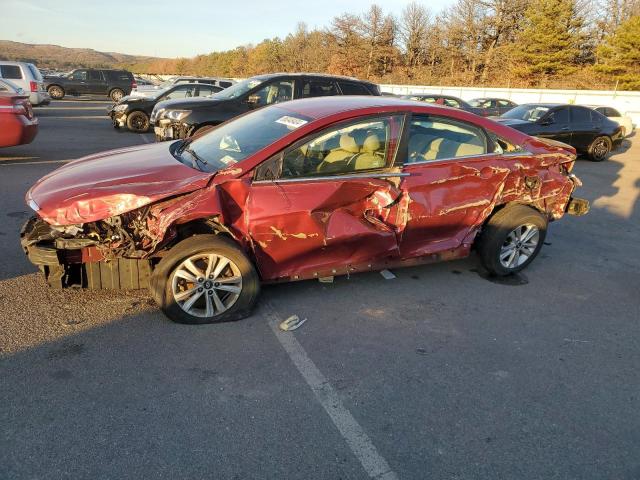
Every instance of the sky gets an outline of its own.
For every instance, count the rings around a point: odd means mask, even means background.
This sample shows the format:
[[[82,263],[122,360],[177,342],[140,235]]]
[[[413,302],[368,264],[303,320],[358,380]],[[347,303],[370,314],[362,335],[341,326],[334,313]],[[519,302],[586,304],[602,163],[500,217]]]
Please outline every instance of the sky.
[[[305,22],[309,28],[329,26],[332,18],[345,12],[359,14],[368,10],[372,2],[368,0],[305,0],[245,1],[168,0],[101,0],[0,0],[2,15],[0,19],[0,39],[28,43],[53,44],[68,47],[89,48],[104,51],[163,57],[187,57],[259,42],[266,38],[283,37],[294,30],[299,22]],[[384,12],[399,15],[409,0],[376,0]],[[431,0],[425,3],[434,14],[454,2],[453,0]]]

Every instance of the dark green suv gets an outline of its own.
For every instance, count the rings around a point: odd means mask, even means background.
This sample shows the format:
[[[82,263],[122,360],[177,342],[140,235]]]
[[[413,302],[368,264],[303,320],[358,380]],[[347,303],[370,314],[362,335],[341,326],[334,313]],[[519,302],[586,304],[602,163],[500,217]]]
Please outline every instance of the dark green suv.
[[[129,94],[136,84],[132,73],[125,70],[99,69],[76,69],[68,74],[61,76],[45,76],[45,86],[52,99],[57,100],[64,98],[67,95],[102,95],[110,97],[114,101],[118,101],[124,96]]]

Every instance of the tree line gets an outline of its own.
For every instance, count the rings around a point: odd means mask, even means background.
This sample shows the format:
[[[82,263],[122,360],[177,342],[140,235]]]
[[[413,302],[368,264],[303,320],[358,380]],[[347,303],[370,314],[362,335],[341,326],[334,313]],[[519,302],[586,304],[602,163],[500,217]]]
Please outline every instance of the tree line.
[[[183,74],[209,76],[246,77],[262,73],[286,71],[322,72],[353,76],[381,83],[514,87],[599,88],[640,90],[640,0],[459,0],[436,16],[423,4],[414,1],[397,13],[385,12],[375,4],[362,14],[345,13],[334,18],[326,28],[310,29],[303,23],[284,38],[267,39],[255,45],[240,46],[234,49],[186,58],[157,60],[129,66],[136,72],[158,74]]]

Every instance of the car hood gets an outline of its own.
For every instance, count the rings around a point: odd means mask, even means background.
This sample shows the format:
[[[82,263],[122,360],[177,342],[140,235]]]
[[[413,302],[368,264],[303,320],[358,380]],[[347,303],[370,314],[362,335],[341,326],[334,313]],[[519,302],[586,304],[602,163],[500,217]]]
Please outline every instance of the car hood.
[[[85,157],[67,164],[39,180],[27,193],[26,200],[44,220],[53,225],[69,225],[96,221],[130,211],[164,198],[197,190],[207,185],[213,174],[196,170],[181,163],[173,157],[170,150],[172,143],[159,143],[103,152]]]
[[[140,102],[148,102],[152,100],[152,98],[150,97],[142,96],[128,95],[123,97],[116,103],[119,104],[131,103]]]
[[[536,129],[536,123],[531,122],[524,120],[499,117],[494,119],[497,122],[515,129],[527,133],[529,133]]]
[[[213,97],[210,98],[206,97],[195,97],[197,98],[169,100],[163,101],[158,103],[156,109],[178,109],[191,110],[199,108],[206,108],[215,106],[230,101],[226,99],[217,99]]]

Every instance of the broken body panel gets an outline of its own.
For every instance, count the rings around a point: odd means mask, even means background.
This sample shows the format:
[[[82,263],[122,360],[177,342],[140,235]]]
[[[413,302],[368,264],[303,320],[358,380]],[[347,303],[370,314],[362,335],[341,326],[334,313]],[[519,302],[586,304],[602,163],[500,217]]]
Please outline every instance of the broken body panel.
[[[218,233],[232,237],[255,264],[263,282],[291,281],[459,258],[468,255],[481,226],[495,210],[509,203],[528,204],[554,221],[566,212],[577,181],[570,173],[575,157],[575,149],[557,142],[536,139],[486,119],[457,110],[392,99],[345,98],[335,99],[310,99],[272,107],[313,119],[242,161],[210,174],[178,162],[171,153],[176,144],[158,144],[106,152],[73,162],[40,180],[27,194],[27,201],[40,216],[30,221],[22,231],[22,245],[32,262],[41,267],[54,287],[73,285],[97,288],[141,288],[154,265],[177,240],[196,233]],[[467,122],[520,148],[515,152],[490,151],[483,154],[406,164],[408,123],[404,122],[404,137],[385,168],[355,174],[319,176],[289,180],[254,180],[255,169],[301,139],[345,120],[382,114],[411,115],[430,115]],[[105,273],[86,264],[117,264],[124,259],[130,260],[124,275],[137,280],[123,281],[121,271]],[[570,213],[587,213],[584,204]],[[118,276],[118,282],[108,280],[109,275]]]

